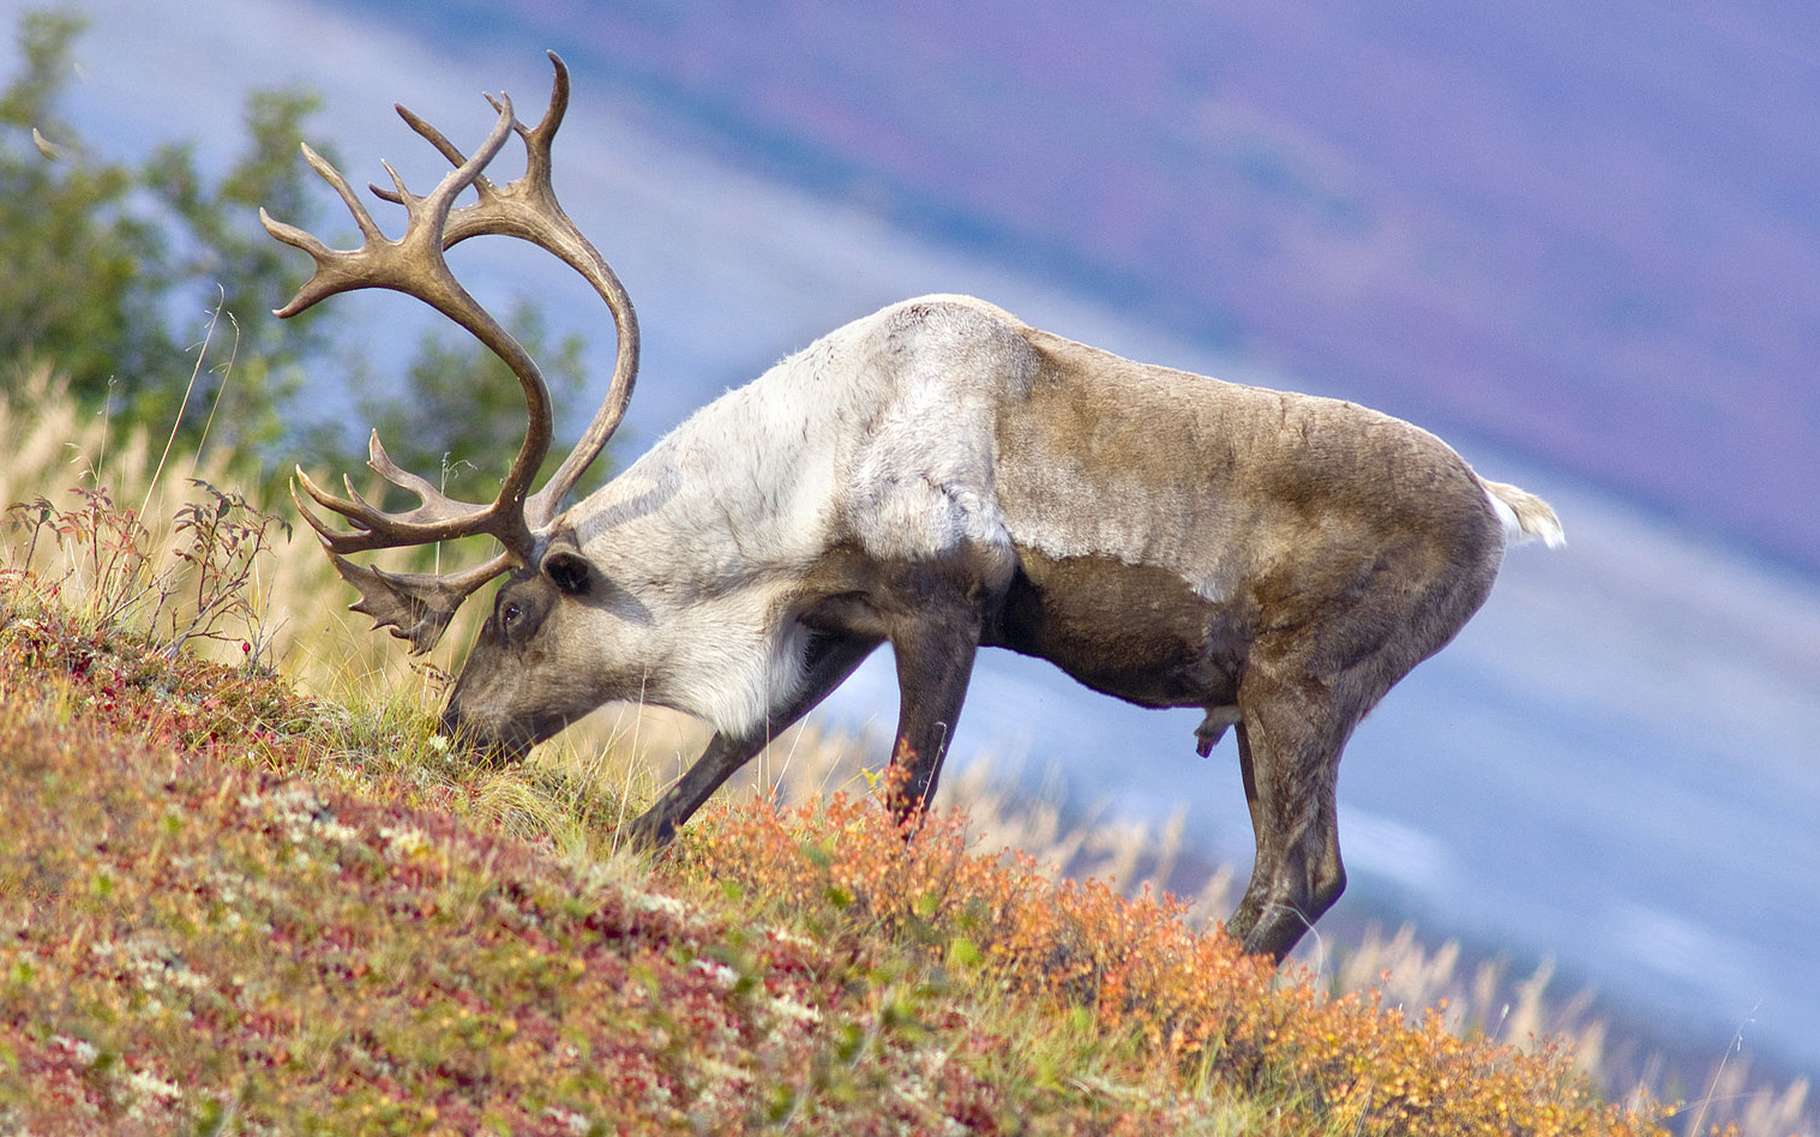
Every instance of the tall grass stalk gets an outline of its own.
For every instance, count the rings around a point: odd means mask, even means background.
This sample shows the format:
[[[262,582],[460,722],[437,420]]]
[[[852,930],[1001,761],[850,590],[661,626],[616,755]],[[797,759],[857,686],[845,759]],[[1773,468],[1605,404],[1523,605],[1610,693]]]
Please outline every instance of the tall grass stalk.
[[[189,401],[205,362],[214,333],[225,307],[225,293],[223,289],[212,311],[202,340],[196,348],[196,357],[182,397],[170,427],[166,442],[146,487],[138,513],[138,517],[144,517],[185,416]],[[218,389],[216,403],[221,395]]]

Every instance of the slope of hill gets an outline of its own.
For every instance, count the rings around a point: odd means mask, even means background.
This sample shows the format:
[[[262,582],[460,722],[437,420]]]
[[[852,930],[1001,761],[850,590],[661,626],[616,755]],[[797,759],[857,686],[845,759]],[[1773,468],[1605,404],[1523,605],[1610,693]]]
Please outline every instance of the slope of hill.
[[[937,814],[909,845],[869,798],[840,796],[782,813],[759,801],[713,811],[663,863],[609,852],[617,805],[588,790],[569,796],[568,816],[596,838],[577,851],[509,835],[435,743],[428,723],[383,727],[297,696],[271,678],[156,652],[117,634],[98,634],[11,593],[0,594],[0,923],[0,1120],[29,1133],[360,1133],[741,1131],[776,1124],[807,1132],[1195,1132],[1654,1133],[1651,1117],[1600,1104],[1554,1046],[1531,1055],[1450,1035],[1432,1010],[1418,1026],[1368,997],[1323,998],[1300,977],[1278,978],[1219,935],[1191,931],[1176,904],[1043,877],[1031,865],[967,849],[959,817]]]

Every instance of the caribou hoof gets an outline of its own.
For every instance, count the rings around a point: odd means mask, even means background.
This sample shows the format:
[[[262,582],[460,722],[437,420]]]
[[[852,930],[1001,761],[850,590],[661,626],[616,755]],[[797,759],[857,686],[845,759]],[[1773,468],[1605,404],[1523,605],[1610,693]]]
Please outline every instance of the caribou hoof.
[[[665,850],[674,840],[677,829],[667,816],[661,816],[655,809],[636,819],[622,830],[624,847],[656,853]]]

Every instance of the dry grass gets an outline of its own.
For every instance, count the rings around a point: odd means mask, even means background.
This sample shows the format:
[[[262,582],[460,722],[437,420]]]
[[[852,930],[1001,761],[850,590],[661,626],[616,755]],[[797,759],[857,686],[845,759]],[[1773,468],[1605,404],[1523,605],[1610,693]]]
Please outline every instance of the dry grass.
[[[198,479],[223,487],[258,483],[258,471],[242,468],[218,452],[202,458],[177,448],[160,467],[165,438],[152,439],[143,428],[124,429],[104,416],[81,414],[48,367],[36,366],[9,375],[10,398],[0,399],[0,438],[8,439],[8,452],[0,464],[0,508],[42,497],[64,507],[77,505],[79,492],[105,488],[116,506],[145,528],[146,574],[165,572],[194,580],[177,555],[185,544],[174,527],[187,505],[208,503],[208,496],[192,483]],[[200,647],[203,656],[230,663],[240,660],[239,642],[255,642],[301,689],[348,698],[375,687],[415,691],[427,702],[439,695],[437,669],[446,670],[474,629],[472,612],[460,615],[440,648],[422,663],[413,662],[384,638],[369,633],[366,618],[346,612],[347,592],[306,527],[287,536],[276,534],[270,553],[259,558],[246,592],[251,617],[238,623],[236,641]],[[97,582],[82,560],[41,540],[33,561],[40,579],[67,578],[59,600],[67,607],[82,610]],[[30,534],[17,523],[0,528],[0,562],[20,566]],[[290,517],[289,502],[272,504],[275,513]]]

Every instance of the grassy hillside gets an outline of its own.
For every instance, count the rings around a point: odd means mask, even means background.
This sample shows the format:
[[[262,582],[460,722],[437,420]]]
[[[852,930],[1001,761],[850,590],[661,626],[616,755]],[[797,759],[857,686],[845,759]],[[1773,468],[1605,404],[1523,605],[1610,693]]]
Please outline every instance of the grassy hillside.
[[[1048,878],[1030,863],[969,849],[958,815],[938,814],[908,846],[870,797],[840,795],[782,812],[755,798],[714,809],[661,864],[605,853],[620,809],[607,797],[572,798],[572,818],[601,838],[588,853],[512,837],[436,753],[427,721],[387,729],[296,695],[274,678],[162,654],[21,599],[15,588],[0,603],[0,874],[0,1119],[29,1133],[164,1132],[392,1133],[729,1131],[775,1124],[810,1132],[1650,1133],[1652,1118],[1599,1104],[1563,1055],[1455,1038],[1434,1013],[1417,1025],[1366,996],[1329,997],[1240,956],[1222,935],[1191,930],[1176,903]]]
[[[887,819],[846,745],[794,733],[755,764],[757,792],[726,790],[657,864],[619,850],[618,832],[694,741],[647,714],[576,727],[520,768],[476,767],[451,751],[433,724],[451,647],[417,667],[340,613],[345,597],[310,541],[287,541],[253,506],[193,481],[238,484],[232,469],[173,460],[160,476],[143,437],[109,437],[106,419],[83,420],[42,374],[0,416],[12,453],[0,465],[0,502],[22,501],[0,528],[0,1008],[0,1133],[726,1132],[777,1126],[789,1132],[1646,1133],[1737,1118],[1751,1137],[1803,1130],[1804,1085],[1767,1089],[1735,1060],[1712,1076],[1642,1079],[1692,1104],[1655,1112],[1585,1004],[1545,996],[1546,971],[1520,982],[1404,935],[1324,952],[1320,971],[1276,974],[1238,956],[1212,919],[1230,906],[1224,872],[1188,901],[1158,899],[1139,882],[1170,879],[1171,841],[1102,819],[1089,823],[965,772],[945,792],[968,813],[938,812],[908,846]],[[1589,1076],[1623,1095],[1629,1112],[1598,1103]]]

